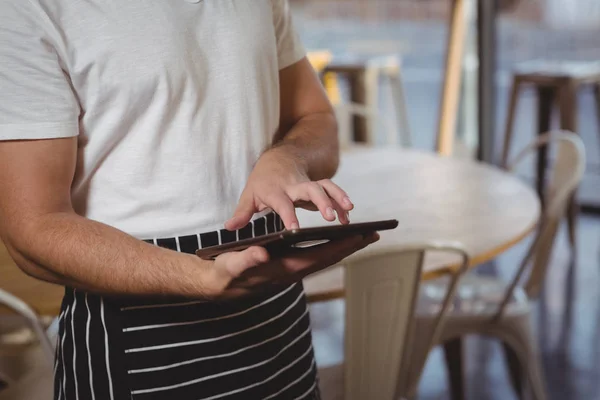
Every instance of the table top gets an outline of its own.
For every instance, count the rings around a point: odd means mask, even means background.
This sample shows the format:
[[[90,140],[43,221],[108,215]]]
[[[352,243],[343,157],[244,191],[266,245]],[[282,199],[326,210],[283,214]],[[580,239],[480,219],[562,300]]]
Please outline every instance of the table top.
[[[356,148],[343,152],[340,169],[334,181],[347,191],[356,206],[351,215],[352,222],[394,218],[401,222],[396,230],[382,233],[382,240],[364,251],[376,252],[387,248],[438,240],[451,240],[461,242],[471,254],[473,266],[492,259],[530,233],[539,218],[540,206],[535,192],[517,178],[492,167],[473,162],[441,157],[430,153],[396,149]],[[64,288],[36,280],[25,275],[14,264],[0,243],[0,287],[23,299],[42,315],[57,315]],[[305,280],[306,290],[311,301],[343,296],[343,268],[335,267]],[[456,259],[440,253],[426,257],[424,273],[427,279],[456,264]],[[299,212],[302,226],[324,225],[324,221],[317,213]]]
[[[585,83],[589,82],[596,83],[600,80],[600,61],[575,61],[547,60],[539,59],[521,63],[516,66],[515,71],[520,78],[542,83],[548,80],[558,80],[571,79]]]
[[[534,190],[518,178],[491,166],[467,160],[462,160],[411,150],[372,148],[356,148],[343,153],[341,166],[334,181],[347,191],[355,206],[350,215],[352,223],[394,218],[400,221],[397,230],[381,232],[381,241],[362,251],[374,254],[389,249],[437,241],[455,241],[461,243],[470,254],[472,267],[492,259],[527,236],[535,227],[540,215],[540,202]],[[315,301],[343,297],[343,267],[334,267],[305,279],[305,289],[310,300]],[[424,278],[430,279],[460,264],[457,256],[435,252],[425,255]],[[301,227],[323,225],[323,221],[317,213],[302,212],[300,216]]]

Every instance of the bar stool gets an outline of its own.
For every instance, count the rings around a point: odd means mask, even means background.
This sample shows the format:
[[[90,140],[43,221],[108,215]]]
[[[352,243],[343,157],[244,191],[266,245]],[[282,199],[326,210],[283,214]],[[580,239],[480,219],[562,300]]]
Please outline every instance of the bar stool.
[[[326,66],[323,72],[323,78],[325,82],[333,76],[342,75],[349,79],[351,102],[353,106],[349,108],[353,115],[354,135],[353,140],[370,144],[374,144],[377,124],[378,109],[379,87],[380,78],[384,78],[391,88],[395,114],[400,133],[400,144],[404,146],[410,146],[412,142],[409,127],[403,87],[401,77],[401,60],[397,55],[378,57],[342,56],[334,56],[330,63]],[[386,130],[388,144],[397,144],[398,135],[397,130]],[[358,112],[351,111],[362,110]]]
[[[307,52],[307,59],[322,82],[323,86],[332,105],[337,106],[341,103],[341,96],[337,80],[334,74],[327,74],[325,77],[324,70],[330,64],[333,57],[332,51],[326,50],[313,50]]]
[[[526,85],[534,87],[537,91],[538,103],[538,135],[550,130],[553,105],[557,104],[560,117],[560,129],[577,132],[577,123],[576,119],[578,114],[577,99],[578,91],[586,87],[590,87],[594,90],[597,109],[597,115],[600,122],[600,61],[594,62],[567,62],[536,60],[519,65],[514,73],[504,140],[504,144],[501,163],[505,167],[509,156],[520,89]],[[538,149],[537,160],[537,189],[543,206],[546,193],[545,188],[548,161],[547,146]],[[567,215],[569,233],[569,240],[573,251],[576,247],[576,228],[578,205],[573,197]]]

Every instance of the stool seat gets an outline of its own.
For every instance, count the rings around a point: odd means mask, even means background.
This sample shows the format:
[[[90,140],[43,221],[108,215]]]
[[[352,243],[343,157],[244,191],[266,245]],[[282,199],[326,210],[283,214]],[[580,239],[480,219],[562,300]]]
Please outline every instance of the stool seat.
[[[350,54],[346,55],[333,57],[324,70],[327,72],[349,74],[360,73],[369,68],[374,68],[378,69],[382,72],[397,73],[401,66],[401,57],[394,55],[378,57],[366,56],[355,54]]]
[[[522,80],[530,80],[534,82],[538,82],[542,79],[556,79],[560,80],[569,79],[578,81],[580,84],[600,82],[600,61],[571,61],[549,60],[532,60],[518,65],[515,69],[515,77]]]

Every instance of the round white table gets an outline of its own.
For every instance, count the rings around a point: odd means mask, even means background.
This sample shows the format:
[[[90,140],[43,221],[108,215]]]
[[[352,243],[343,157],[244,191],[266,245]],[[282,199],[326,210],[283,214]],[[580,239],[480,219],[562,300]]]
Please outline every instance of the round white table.
[[[399,227],[395,230],[382,232],[380,241],[362,251],[374,254],[387,249],[439,241],[454,241],[463,245],[470,255],[472,266],[489,261],[527,236],[535,227],[540,216],[540,202],[534,190],[515,176],[491,166],[471,161],[439,156],[435,154],[404,149],[366,148],[353,148],[343,153],[340,169],[333,180],[347,191],[356,208],[350,214],[352,223],[384,219],[399,219]],[[339,265],[305,278],[305,289],[310,301],[319,301],[342,297],[344,293],[344,269]],[[427,254],[424,269],[424,279],[430,279],[458,265],[458,259],[446,254]],[[322,225],[326,223],[319,214],[302,211],[299,216],[302,227]]]

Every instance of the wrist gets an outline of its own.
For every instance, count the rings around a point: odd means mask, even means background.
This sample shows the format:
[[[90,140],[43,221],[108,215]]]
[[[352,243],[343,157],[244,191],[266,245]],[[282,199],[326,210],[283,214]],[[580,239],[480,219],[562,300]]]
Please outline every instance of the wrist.
[[[180,287],[175,290],[181,294],[183,294],[185,297],[203,299],[209,299],[218,295],[219,288],[217,288],[211,272],[213,261],[204,260],[194,255],[190,254],[178,253],[181,257],[178,262],[182,268],[181,275]]]
[[[257,165],[265,166],[272,171],[277,172],[281,176],[294,183],[310,180],[309,175],[309,169],[307,160],[300,156],[297,151],[295,151],[294,146],[289,144],[279,144],[266,151],[260,158]]]

